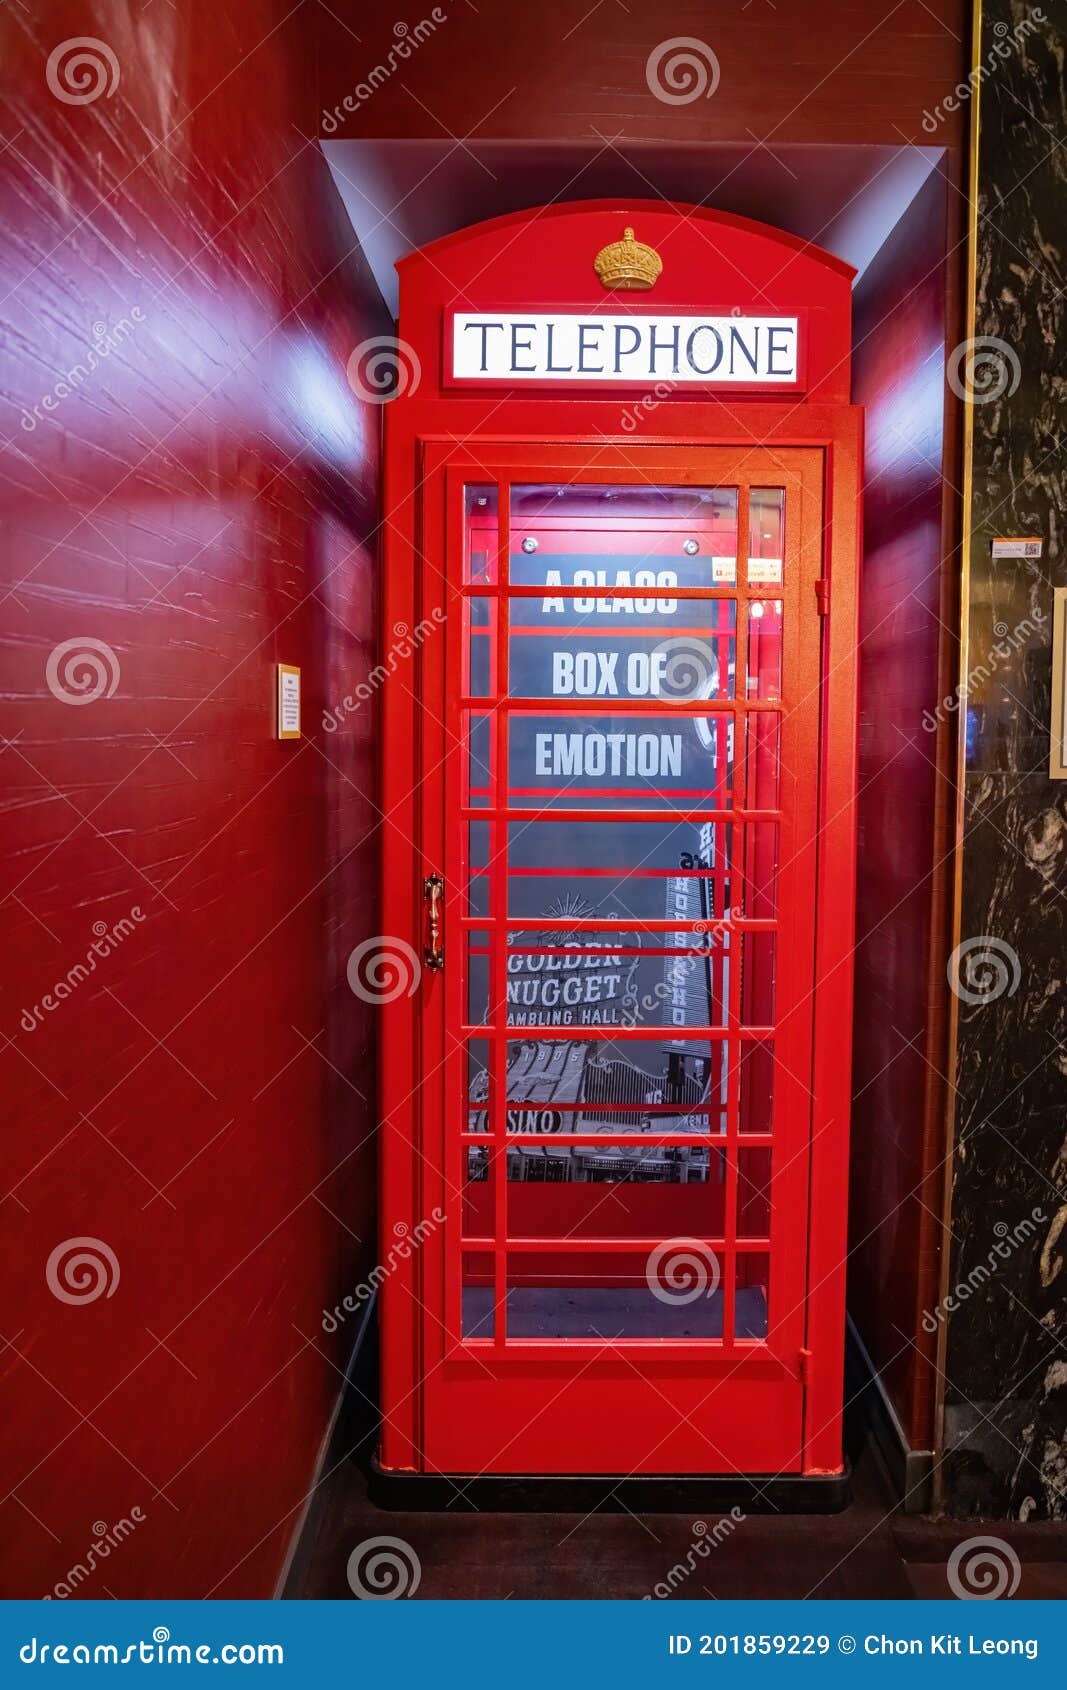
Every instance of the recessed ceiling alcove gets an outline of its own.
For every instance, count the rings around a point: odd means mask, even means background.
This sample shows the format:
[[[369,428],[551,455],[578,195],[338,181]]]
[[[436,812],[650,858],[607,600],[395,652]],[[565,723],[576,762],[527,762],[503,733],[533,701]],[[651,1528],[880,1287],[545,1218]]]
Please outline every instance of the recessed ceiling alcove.
[[[462,227],[529,206],[565,201],[625,197],[699,204],[760,220],[808,240],[856,267],[857,282],[942,157],[942,148],[797,144],[771,147],[746,139],[737,143],[676,147],[659,143],[571,142],[555,144],[504,141],[472,144],[418,140],[322,140],[321,144],[353,226],[389,311],[397,315],[396,261],[410,251]]]

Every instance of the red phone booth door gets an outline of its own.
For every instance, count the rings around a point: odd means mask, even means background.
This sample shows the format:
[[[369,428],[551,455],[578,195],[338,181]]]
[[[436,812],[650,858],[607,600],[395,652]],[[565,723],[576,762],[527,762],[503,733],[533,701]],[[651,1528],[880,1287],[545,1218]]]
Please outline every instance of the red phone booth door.
[[[425,482],[423,609],[444,625],[423,679],[423,861],[443,877],[442,969],[423,975],[420,1158],[426,1214],[436,1202],[448,1218],[422,1251],[423,1466],[447,1473],[702,1473],[803,1471],[807,1257],[819,749],[822,452],[662,448],[501,448],[501,461],[442,446]]]

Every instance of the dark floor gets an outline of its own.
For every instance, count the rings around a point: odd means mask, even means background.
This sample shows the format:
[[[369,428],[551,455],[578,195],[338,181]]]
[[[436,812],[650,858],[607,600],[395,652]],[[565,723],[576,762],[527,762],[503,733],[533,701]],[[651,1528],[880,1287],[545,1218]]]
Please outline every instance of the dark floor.
[[[291,1597],[352,1599],[347,1567],[354,1551],[376,1537],[400,1540],[400,1560],[419,1564],[418,1598],[473,1599],[633,1599],[651,1595],[686,1599],[863,1598],[908,1599],[952,1596],[946,1570],[953,1547],[976,1536],[994,1537],[1009,1545],[1022,1566],[1016,1597],[1067,1599],[1067,1525],[953,1522],[904,1517],[896,1510],[878,1455],[861,1441],[855,1461],[852,1505],[837,1515],[752,1514],[737,1520],[706,1511],[690,1514],[440,1513],[383,1511],[369,1502],[363,1466],[374,1444],[365,1398],[356,1387],[327,1466],[334,1468],[316,1496],[285,1592]]]

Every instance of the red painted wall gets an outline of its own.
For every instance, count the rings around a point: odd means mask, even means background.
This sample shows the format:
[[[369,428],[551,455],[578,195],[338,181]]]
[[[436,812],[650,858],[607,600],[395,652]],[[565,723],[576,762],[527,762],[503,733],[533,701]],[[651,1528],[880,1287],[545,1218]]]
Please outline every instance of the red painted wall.
[[[860,767],[853,1132],[850,1208],[849,1308],[915,1449],[933,1445],[932,1341],[922,1328],[922,1312],[936,1301],[943,1143],[942,1032],[946,991],[940,938],[948,865],[945,830],[947,729],[929,728],[938,699],[949,689],[937,679],[946,662],[942,520],[947,286],[945,181],[934,172],[855,290],[853,397],[867,407],[860,657]]]
[[[318,101],[293,79],[307,57],[301,22],[267,0],[190,0],[143,9],[104,1],[3,10],[0,50],[8,77],[0,215],[2,452],[3,902],[4,1285],[0,1377],[0,1595],[43,1597],[124,1519],[134,1530],[75,1588],[81,1596],[267,1596],[273,1589],[339,1386],[351,1333],[324,1334],[320,1321],[372,1261],[371,1012],[346,985],[347,954],[373,931],[376,827],[373,700],[331,734],[319,720],[375,663],[378,407],[357,401],[344,376],[349,353],[366,335],[389,328],[309,131]],[[273,664],[302,665],[306,737],[284,744],[272,736]],[[88,81],[68,81],[52,50],[76,35],[99,39]],[[101,1280],[49,1258],[87,1237]],[[88,652],[90,667],[63,658],[67,641]]]

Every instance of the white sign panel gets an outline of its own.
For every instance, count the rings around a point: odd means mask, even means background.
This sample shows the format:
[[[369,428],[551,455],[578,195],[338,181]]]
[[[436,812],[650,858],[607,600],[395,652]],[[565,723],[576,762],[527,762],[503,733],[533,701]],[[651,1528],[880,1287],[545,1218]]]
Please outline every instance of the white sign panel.
[[[797,317],[616,314],[455,312],[452,319],[451,353],[453,381],[493,383],[536,382],[639,385],[661,383],[696,386],[797,386],[799,379],[799,338]]]
[[[761,584],[780,585],[782,581],[782,559],[749,557],[748,562],[748,584]]]
[[[300,738],[300,667],[278,663],[276,685],[277,734],[280,739]]]
[[[1039,559],[1042,555],[1042,540],[1037,538],[994,538],[991,542],[991,555],[994,560],[1013,559]]]

